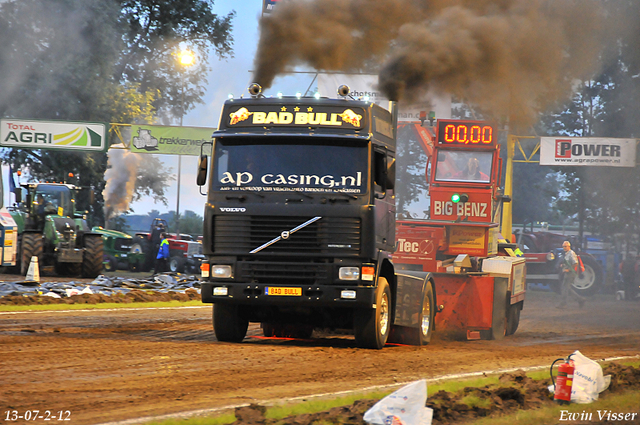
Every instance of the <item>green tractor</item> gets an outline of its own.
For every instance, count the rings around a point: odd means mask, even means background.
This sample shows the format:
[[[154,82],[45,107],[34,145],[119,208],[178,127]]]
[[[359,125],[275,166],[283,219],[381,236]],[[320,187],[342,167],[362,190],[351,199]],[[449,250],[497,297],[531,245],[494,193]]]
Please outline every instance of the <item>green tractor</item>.
[[[98,276],[103,269],[103,241],[101,235],[90,230],[82,213],[75,211],[75,194],[80,188],[70,184],[52,183],[26,183],[15,189],[16,199],[23,201],[9,211],[18,226],[17,267],[22,275],[26,274],[32,257],[36,256],[41,269],[53,266],[56,275],[92,278]],[[23,189],[27,194],[23,200]]]
[[[120,269],[127,269],[132,272],[141,271],[143,265],[145,261],[145,254],[135,250],[133,246],[133,237],[125,233],[96,226],[91,230],[102,235],[104,244],[104,269],[107,271],[114,271]]]

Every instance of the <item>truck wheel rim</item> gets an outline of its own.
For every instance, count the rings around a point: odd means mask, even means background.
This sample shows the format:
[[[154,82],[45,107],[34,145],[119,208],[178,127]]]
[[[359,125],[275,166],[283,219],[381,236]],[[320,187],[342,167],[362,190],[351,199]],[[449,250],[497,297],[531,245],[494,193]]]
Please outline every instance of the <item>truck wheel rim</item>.
[[[384,336],[387,332],[389,321],[389,315],[388,300],[387,295],[385,292],[382,296],[379,308],[380,308],[380,316],[379,320],[380,328],[380,334]]]
[[[421,331],[423,336],[426,336],[428,334],[430,327],[430,320],[431,316],[430,312],[431,310],[431,306],[428,298],[427,297],[423,306],[421,326]]]

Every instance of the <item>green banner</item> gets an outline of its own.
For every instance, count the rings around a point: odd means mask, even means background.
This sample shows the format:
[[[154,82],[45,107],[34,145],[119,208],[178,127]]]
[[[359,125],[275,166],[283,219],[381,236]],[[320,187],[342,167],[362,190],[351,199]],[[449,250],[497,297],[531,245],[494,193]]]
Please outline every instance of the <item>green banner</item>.
[[[215,128],[189,127],[159,126],[147,125],[132,125],[130,149],[135,153],[171,154],[178,155],[191,155],[198,156],[201,152],[200,148],[203,143],[211,141]]]

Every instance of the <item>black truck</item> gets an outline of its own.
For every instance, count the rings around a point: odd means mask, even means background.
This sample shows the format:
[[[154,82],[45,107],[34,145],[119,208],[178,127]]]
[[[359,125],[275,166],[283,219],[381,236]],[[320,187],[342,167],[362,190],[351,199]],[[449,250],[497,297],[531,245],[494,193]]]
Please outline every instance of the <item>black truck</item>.
[[[245,338],[249,322],[261,322],[264,336],[293,337],[310,337],[314,328],[352,330],[359,347],[381,348],[390,340],[421,345],[429,342],[433,328],[436,302],[431,274],[422,272],[396,272],[392,260],[395,243],[395,145],[396,119],[393,113],[371,102],[347,99],[348,89],[342,85],[338,92],[343,98],[289,97],[265,98],[257,85],[250,86],[251,98],[227,100],[223,107],[219,128],[213,135],[210,164],[208,155],[202,154],[198,166],[198,185],[205,185],[209,173],[208,200],[205,207],[203,249],[206,259],[203,265],[202,301],[213,304],[213,327],[219,341],[240,342]]]

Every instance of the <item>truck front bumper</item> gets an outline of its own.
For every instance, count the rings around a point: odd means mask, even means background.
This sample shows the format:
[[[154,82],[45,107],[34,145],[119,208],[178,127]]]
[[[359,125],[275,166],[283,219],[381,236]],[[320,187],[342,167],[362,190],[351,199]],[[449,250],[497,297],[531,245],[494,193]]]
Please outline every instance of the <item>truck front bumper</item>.
[[[229,282],[204,282],[201,288],[202,302],[207,303],[223,303],[249,305],[274,305],[293,306],[291,305],[314,307],[326,306],[358,308],[371,308],[375,300],[375,288],[371,286],[341,285],[315,285],[311,286],[299,285],[277,285]]]

